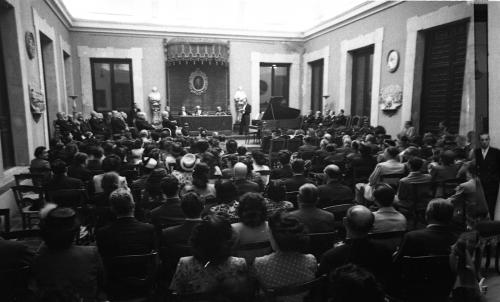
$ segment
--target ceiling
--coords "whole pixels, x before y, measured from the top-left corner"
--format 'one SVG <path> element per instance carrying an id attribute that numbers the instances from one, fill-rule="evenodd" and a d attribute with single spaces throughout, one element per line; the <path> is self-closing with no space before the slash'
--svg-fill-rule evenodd
<path id="1" fill-rule="evenodd" d="M 184 33 L 225 33 L 243 35 L 266 33 L 276 36 L 292 36 L 301 37 L 306 33 L 334 19 L 339 18 L 360 9 L 387 1 L 344 0 L 195 0 L 55 0 L 54 2 L 64 11 L 74 26 L 91 28 L 138 29 Z"/>

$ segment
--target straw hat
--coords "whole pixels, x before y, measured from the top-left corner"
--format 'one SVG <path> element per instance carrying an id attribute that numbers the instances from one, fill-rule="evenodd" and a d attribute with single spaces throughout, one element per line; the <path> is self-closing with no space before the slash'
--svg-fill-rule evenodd
<path id="1" fill-rule="evenodd" d="M 192 172 L 196 163 L 196 156 L 193 154 L 190 153 L 186 154 L 181 158 L 180 163 L 181 168 L 185 171 Z"/>

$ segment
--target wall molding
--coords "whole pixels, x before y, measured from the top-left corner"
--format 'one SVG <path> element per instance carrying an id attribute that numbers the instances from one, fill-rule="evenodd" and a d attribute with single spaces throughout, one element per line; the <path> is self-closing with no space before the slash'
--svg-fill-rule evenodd
<path id="1" fill-rule="evenodd" d="M 419 95 L 420 83 L 421 71 L 417 73 L 419 66 L 422 66 L 423 60 L 423 54 L 419 53 L 424 39 L 422 31 L 430 28 L 465 19 L 470 18 L 472 7 L 466 3 L 451 6 L 447 6 L 425 15 L 412 17 L 407 20 L 407 25 L 406 46 L 405 55 L 403 100 L 401 110 L 401 127 L 404 126 L 405 121 L 412 120 L 413 104 L 414 98 Z"/>
<path id="2" fill-rule="evenodd" d="M 279 53 L 268 54 L 270 53 L 251 52 L 251 88 L 250 101 L 253 108 L 252 113 L 252 118 L 258 118 L 260 111 L 260 63 L 268 62 L 269 63 L 286 63 L 291 64 L 289 72 L 290 79 L 289 84 L 289 106 L 293 108 L 300 108 L 300 102 L 299 98 L 300 94 L 300 66 L 301 54 L 297 53 L 293 54 Z"/>
<path id="3" fill-rule="evenodd" d="M 379 107 L 379 95 L 381 78 L 382 60 L 382 49 L 384 29 L 380 27 L 369 33 L 354 38 L 349 40 L 342 40 L 340 47 L 340 69 L 339 80 L 340 78 L 339 95 L 338 110 L 344 109 L 346 114 L 350 114 L 351 106 L 352 72 L 352 56 L 350 52 L 357 49 L 371 45 L 374 45 L 372 79 L 371 108 L 370 123 L 375 126 L 378 125 Z"/>
<path id="4" fill-rule="evenodd" d="M 310 63 L 317 60 L 323 59 L 324 64 L 323 67 L 323 81 L 322 85 L 323 89 L 322 95 L 329 95 L 328 90 L 328 76 L 329 72 L 330 50 L 330 46 L 326 46 L 322 48 L 315 51 L 310 52 L 303 54 L 303 67 L 302 96 L 301 109 L 304 114 L 310 109 L 310 103 L 307 101 L 311 99 L 311 83 L 312 69 Z M 330 98 L 329 103 L 334 102 Z M 325 105 L 323 102 L 323 108 Z"/>
<path id="5" fill-rule="evenodd" d="M 40 31 L 51 40 L 53 44 L 53 61 L 55 65 L 55 79 L 56 83 L 60 83 L 59 78 L 60 80 L 59 70 L 57 64 L 58 60 L 57 49 L 58 49 L 57 44 L 55 30 L 52 26 L 50 26 L 46 20 L 40 17 L 40 16 L 34 8 L 32 8 L 33 19 L 35 31 L 34 35 L 36 43 L 37 51 L 38 69 L 39 73 L 40 85 L 39 89 L 43 94 L 45 98 L 46 108 L 43 115 L 43 119 L 41 121 L 42 126 L 43 124 L 44 130 L 45 140 L 46 146 L 49 146 L 49 133 L 50 129 L 47 128 L 47 122 L 45 122 L 48 118 L 48 102 L 45 87 L 44 70 L 42 58 L 42 52 L 40 36 Z M 62 110 L 61 103 L 61 98 L 60 89 L 56 89 L 56 98 L 58 110 L 60 111 Z"/>
<path id="6" fill-rule="evenodd" d="M 130 48 L 126 49 L 109 47 L 105 48 L 91 48 L 87 46 L 77 46 L 77 53 L 80 63 L 80 70 L 83 113 L 90 113 L 93 109 L 92 80 L 90 60 L 92 58 L 110 58 L 131 59 L 132 61 L 133 85 L 134 101 L 144 112 L 144 101 L 145 97 L 143 87 L 142 70 L 143 48 Z"/>
<path id="7" fill-rule="evenodd" d="M 63 85 L 62 89 L 65 94 L 65 103 L 64 101 L 65 112 L 71 112 L 68 110 L 72 109 L 69 104 L 69 97 L 68 97 L 70 93 L 74 93 L 73 72 L 71 51 L 71 47 L 69 43 L 60 35 L 59 36 L 60 48 L 61 64 L 63 72 L 62 75 L 63 81 Z M 69 60 L 70 60 L 68 75 L 69 73 L 70 77 L 68 80 L 66 77 L 66 66 L 64 57 L 64 52 L 70 56 Z M 70 81 L 73 91 L 67 91 L 68 83 Z"/>

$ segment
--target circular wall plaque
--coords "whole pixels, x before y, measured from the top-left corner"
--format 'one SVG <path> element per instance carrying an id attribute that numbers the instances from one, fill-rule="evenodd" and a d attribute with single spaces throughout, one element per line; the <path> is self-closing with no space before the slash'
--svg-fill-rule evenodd
<path id="1" fill-rule="evenodd" d="M 208 85 L 208 78 L 204 72 L 203 72 L 198 68 L 190 74 L 189 79 L 189 83 L 190 91 L 196 95 L 200 95 L 206 92 Z"/>
<path id="2" fill-rule="evenodd" d="M 387 67 L 390 73 L 394 72 L 398 69 L 400 57 L 398 51 L 394 50 L 390 50 L 387 56 Z"/>

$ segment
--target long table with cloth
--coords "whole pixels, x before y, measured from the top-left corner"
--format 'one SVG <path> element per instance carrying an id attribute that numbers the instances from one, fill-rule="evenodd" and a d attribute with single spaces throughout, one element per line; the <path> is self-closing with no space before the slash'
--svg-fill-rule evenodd
<path id="1" fill-rule="evenodd" d="M 178 121 L 177 125 L 180 127 L 186 123 L 188 123 L 191 130 L 196 130 L 202 127 L 208 130 L 216 131 L 227 130 L 232 130 L 232 116 L 228 115 L 222 116 L 218 116 L 212 115 L 214 116 L 178 116 L 174 118 Z"/>

